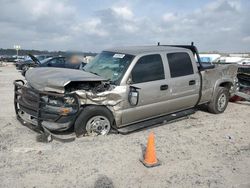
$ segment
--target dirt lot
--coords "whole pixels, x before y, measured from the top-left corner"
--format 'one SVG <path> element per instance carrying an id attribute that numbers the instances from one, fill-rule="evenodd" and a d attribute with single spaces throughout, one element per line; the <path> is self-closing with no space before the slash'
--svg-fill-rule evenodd
<path id="1" fill-rule="evenodd" d="M 16 120 L 13 107 L 13 80 L 21 77 L 14 67 L 0 67 L 0 187 L 123 187 L 243 187 L 250 187 L 250 103 L 236 104 L 230 103 L 225 113 L 220 115 L 213 115 L 206 112 L 199 111 L 188 119 L 127 135 L 112 134 L 104 137 L 85 137 L 69 143 L 63 143 L 56 141 L 49 143 L 36 142 L 37 133 L 23 126 Z M 139 161 L 141 154 L 141 144 L 145 145 L 150 131 L 155 132 L 157 156 L 162 162 L 161 166 L 149 169 L 145 168 Z"/>

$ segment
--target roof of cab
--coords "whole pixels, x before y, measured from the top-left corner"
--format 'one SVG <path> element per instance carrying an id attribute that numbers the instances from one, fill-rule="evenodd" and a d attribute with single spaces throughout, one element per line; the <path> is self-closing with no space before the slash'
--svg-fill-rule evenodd
<path id="1" fill-rule="evenodd" d="M 120 47 L 112 48 L 104 50 L 105 51 L 110 51 L 112 52 L 121 53 L 133 55 L 137 55 L 146 53 L 150 53 L 168 52 L 184 51 L 186 52 L 191 50 L 189 50 L 184 48 L 176 47 L 167 46 L 163 46 L 159 45 L 161 46 L 134 46 Z"/>

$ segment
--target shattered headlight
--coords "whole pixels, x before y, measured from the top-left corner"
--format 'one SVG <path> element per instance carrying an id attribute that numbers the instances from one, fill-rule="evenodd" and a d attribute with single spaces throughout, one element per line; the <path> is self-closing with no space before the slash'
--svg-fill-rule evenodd
<path id="1" fill-rule="evenodd" d="M 43 101 L 44 102 L 48 105 L 61 106 L 65 105 L 64 104 L 64 100 L 63 102 L 62 98 L 55 97 L 51 96 L 44 96 L 42 97 L 41 97 Z"/>
<path id="2" fill-rule="evenodd" d="M 42 107 L 48 112 L 59 113 L 57 114 L 64 115 L 68 115 L 76 112 L 76 108 L 74 106 L 70 106 L 77 103 L 76 102 L 74 98 L 69 96 L 65 97 L 49 96 L 42 96 L 41 98 L 43 102 L 43 103 Z"/>
<path id="3" fill-rule="evenodd" d="M 47 96 L 43 96 L 42 98 L 43 102 L 47 103 L 47 105 L 51 105 L 49 104 L 56 106 L 60 106 L 71 105 L 76 103 L 75 98 L 69 96 L 65 97 L 61 97 Z"/>
<path id="4" fill-rule="evenodd" d="M 69 97 L 64 97 L 64 102 L 67 104 L 71 105 L 75 103 L 75 98 L 71 97 L 67 96 Z"/>

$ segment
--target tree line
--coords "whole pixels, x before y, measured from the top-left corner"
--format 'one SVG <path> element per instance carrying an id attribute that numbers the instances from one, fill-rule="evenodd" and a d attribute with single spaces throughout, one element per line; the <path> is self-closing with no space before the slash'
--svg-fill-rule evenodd
<path id="1" fill-rule="evenodd" d="M 66 56 L 70 54 L 75 54 L 85 56 L 94 56 L 98 53 L 89 52 L 71 51 L 55 51 L 39 50 L 30 50 L 22 49 L 18 51 L 18 55 L 21 56 L 26 56 L 28 54 L 40 55 L 42 54 L 59 55 Z M 0 54 L 1 56 L 5 55 L 8 56 L 12 56 L 16 55 L 16 50 L 14 49 L 6 49 L 0 48 Z"/>

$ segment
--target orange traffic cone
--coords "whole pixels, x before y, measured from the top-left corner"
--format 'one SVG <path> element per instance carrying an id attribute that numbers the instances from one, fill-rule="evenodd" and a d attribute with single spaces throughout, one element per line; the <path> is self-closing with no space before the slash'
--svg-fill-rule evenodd
<path id="1" fill-rule="evenodd" d="M 156 156 L 155 145 L 154 138 L 154 134 L 151 132 L 148 138 L 148 141 L 146 151 L 144 155 L 144 159 L 140 161 L 147 167 L 152 167 L 160 165 L 160 163 Z"/>

